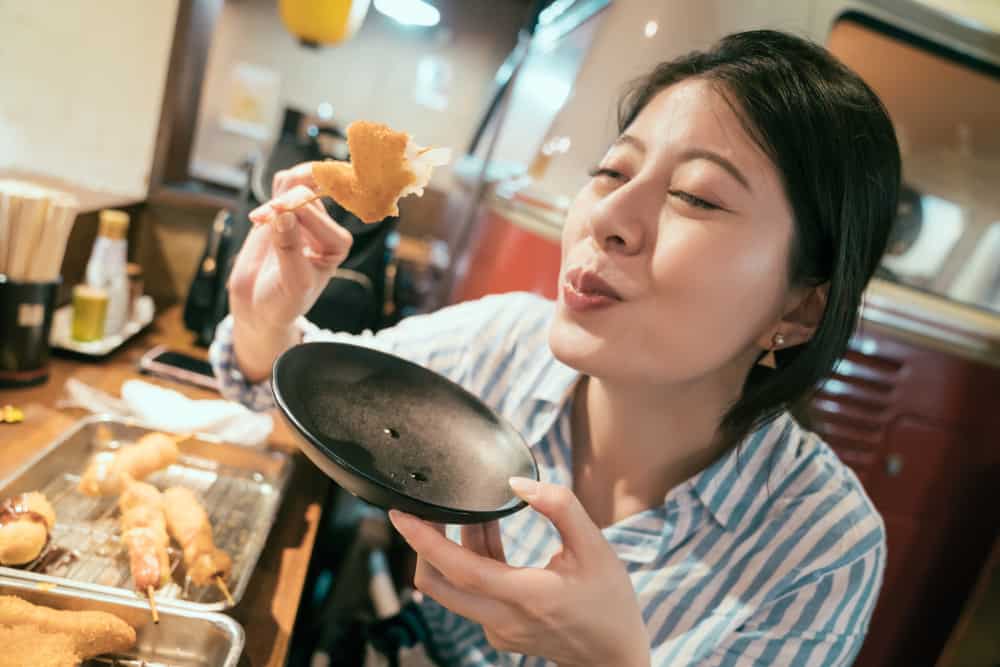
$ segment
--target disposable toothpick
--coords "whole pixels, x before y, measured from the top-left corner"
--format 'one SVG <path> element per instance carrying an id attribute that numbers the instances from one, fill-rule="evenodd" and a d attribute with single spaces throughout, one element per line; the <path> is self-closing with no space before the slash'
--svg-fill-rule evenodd
<path id="1" fill-rule="evenodd" d="M 223 594 L 230 606 L 235 606 L 234 600 L 224 580 L 221 576 L 217 575 L 215 577 L 217 585 Z"/>
<path id="2" fill-rule="evenodd" d="M 147 586 L 147 597 L 150 605 L 152 617 L 155 624 L 159 624 L 159 617 L 155 602 L 154 595 L 154 590 L 152 586 Z"/>

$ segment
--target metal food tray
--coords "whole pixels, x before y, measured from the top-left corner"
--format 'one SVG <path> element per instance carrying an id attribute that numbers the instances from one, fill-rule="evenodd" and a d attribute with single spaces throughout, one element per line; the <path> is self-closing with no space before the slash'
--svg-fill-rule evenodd
<path id="1" fill-rule="evenodd" d="M 237 667 L 245 642 L 243 629 L 229 617 L 216 613 L 203 613 L 174 608 L 159 609 L 159 624 L 153 623 L 148 606 L 140 601 L 97 593 L 64 588 L 44 589 L 35 584 L 0 576 L 0 595 L 14 595 L 31 603 L 62 610 L 92 610 L 112 613 L 136 628 L 137 644 L 129 653 L 101 656 L 85 661 L 84 667 Z"/>
<path id="2" fill-rule="evenodd" d="M 6 480 L 0 482 L 0 499 L 29 491 L 42 491 L 54 507 L 57 519 L 47 546 L 35 561 L 19 568 L 0 567 L 0 575 L 42 583 L 47 582 L 77 588 L 87 592 L 143 599 L 133 586 L 126 547 L 121 543 L 117 496 L 89 497 L 76 490 L 81 474 L 96 452 L 116 449 L 153 430 L 137 423 L 115 418 L 98 416 L 86 418 Z M 227 582 L 234 602 L 239 603 L 271 530 L 293 466 L 288 455 L 275 451 L 252 449 L 220 442 L 206 435 L 179 442 L 180 456 L 178 462 L 144 479 L 161 490 L 173 485 L 187 486 L 196 492 L 209 514 L 216 546 L 228 552 L 233 558 L 232 572 Z M 196 586 L 185 578 L 181 549 L 172 541 L 169 549 L 172 581 L 155 593 L 156 602 L 196 611 L 220 611 L 231 607 L 220 589 L 213 585 Z"/>

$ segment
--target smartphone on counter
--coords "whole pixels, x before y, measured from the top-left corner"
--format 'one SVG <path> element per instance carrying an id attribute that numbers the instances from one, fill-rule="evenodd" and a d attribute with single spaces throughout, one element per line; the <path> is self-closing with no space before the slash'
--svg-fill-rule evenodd
<path id="1" fill-rule="evenodd" d="M 153 348 L 143 355 L 139 362 L 139 371 L 212 390 L 217 390 L 217 383 L 210 362 L 170 349 L 166 346 L 161 345 Z"/>

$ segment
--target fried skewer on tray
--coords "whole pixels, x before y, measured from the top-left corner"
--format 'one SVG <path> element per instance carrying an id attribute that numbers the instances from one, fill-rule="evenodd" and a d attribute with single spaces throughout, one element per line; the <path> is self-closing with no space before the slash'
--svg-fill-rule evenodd
<path id="1" fill-rule="evenodd" d="M 185 487 L 175 486 L 164 491 L 165 511 L 167 526 L 170 533 L 182 548 L 187 575 L 194 584 L 199 585 L 217 584 L 229 602 L 234 604 L 225 582 L 232 568 L 232 558 L 224 551 L 216 547 L 213 540 L 212 528 L 206 511 L 193 491 Z"/>
<path id="2" fill-rule="evenodd" d="M 39 556 L 48 543 L 56 518 L 54 509 L 45 496 L 38 492 L 31 492 L 9 497 L 0 504 L 0 565 L 26 565 Z"/>
<path id="3" fill-rule="evenodd" d="M 156 471 L 165 468 L 176 461 L 179 455 L 177 443 L 184 440 L 188 436 L 173 436 L 158 432 L 153 432 L 145 435 L 132 445 L 126 445 L 114 452 L 99 452 L 84 471 L 77 489 L 89 496 L 103 496 L 119 494 L 123 489 L 123 482 L 126 476 L 134 480 L 141 480 Z"/>
<path id="4" fill-rule="evenodd" d="M 415 144 L 409 134 L 396 131 L 383 124 L 366 121 L 356 121 L 349 125 L 346 132 L 351 162 L 329 161 L 312 162 L 311 169 L 317 196 L 303 199 L 283 208 L 287 212 L 322 196 L 330 197 L 366 223 L 373 223 L 398 214 L 398 199 L 411 193 L 421 197 L 435 167 L 446 165 L 450 160 L 451 154 L 448 148 L 426 148 Z"/>
<path id="5" fill-rule="evenodd" d="M 0 641 L 3 647 L 0 651 L 0 664 L 62 667 L 77 665 L 82 661 L 102 654 L 120 652 L 130 649 L 136 642 L 135 628 L 113 614 L 97 611 L 66 611 L 33 604 L 15 596 L 0 596 Z"/>
<path id="6" fill-rule="evenodd" d="M 169 538 L 166 531 L 166 521 L 164 511 L 164 500 L 159 490 L 147 483 L 135 481 L 126 475 L 124 479 L 124 489 L 119 500 L 121 515 L 122 540 L 129 552 L 130 568 L 135 588 L 148 597 L 155 622 L 159 622 L 152 593 L 170 581 L 170 566 L 168 550 Z"/>

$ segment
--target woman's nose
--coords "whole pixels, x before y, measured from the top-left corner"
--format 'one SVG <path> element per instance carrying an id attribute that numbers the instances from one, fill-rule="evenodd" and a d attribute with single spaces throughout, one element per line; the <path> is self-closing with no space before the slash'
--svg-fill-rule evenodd
<path id="1" fill-rule="evenodd" d="M 591 234 L 595 242 L 606 252 L 631 255 L 640 253 L 647 241 L 650 220 L 655 220 L 658 214 L 658 208 L 654 206 L 648 191 L 650 187 L 632 181 L 621 186 L 597 202 L 590 218 Z"/>

